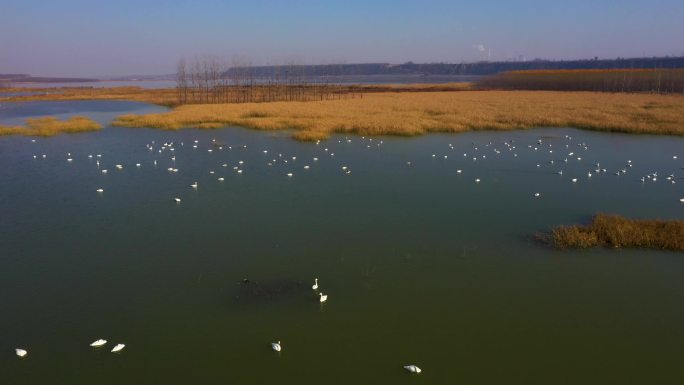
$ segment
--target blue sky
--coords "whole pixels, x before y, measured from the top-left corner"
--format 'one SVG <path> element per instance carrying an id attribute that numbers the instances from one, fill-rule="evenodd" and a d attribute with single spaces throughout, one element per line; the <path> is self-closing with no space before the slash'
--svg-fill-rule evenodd
<path id="1" fill-rule="evenodd" d="M 514 57 L 562 59 L 567 58 L 670 55 L 684 55 L 684 0 L 624 1 L 595 0 L 557 1 L 459 1 L 437 0 L 409 1 L 356 1 L 253 0 L 249 1 L 131 0 L 102 1 L 92 0 L 1 0 L 0 5 L 0 73 L 16 72 L 55 76 L 101 76 L 173 73 L 178 58 L 212 54 L 223 58 L 247 57 L 255 64 L 296 62 L 309 64 L 371 62 L 459 62 L 487 59 L 504 60 Z"/>

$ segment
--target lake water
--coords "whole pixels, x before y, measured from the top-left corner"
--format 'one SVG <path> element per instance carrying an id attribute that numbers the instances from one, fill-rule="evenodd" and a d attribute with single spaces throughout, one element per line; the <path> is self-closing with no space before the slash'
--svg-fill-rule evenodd
<path id="1" fill-rule="evenodd" d="M 43 138 L 3 137 L 0 142 L 0 381 L 4 385 L 154 384 L 684 384 L 684 254 L 643 250 L 557 251 L 535 243 L 529 236 L 559 224 L 586 222 L 597 211 L 634 217 L 684 218 L 684 138 L 611 134 L 565 129 L 540 129 L 510 132 L 477 132 L 409 138 L 337 136 L 319 144 L 294 142 L 286 132 L 271 133 L 242 129 L 164 131 L 107 127 L 99 132 Z M 162 107 L 130 102 L 4 102 L 0 108 L 0 124 L 21 123 L 25 117 L 87 115 L 107 125 L 118 114 L 162 111 Z M 330 299 L 321 306 L 311 288 L 315 276 Z M 411 376 L 402 365 L 417 364 L 424 373 Z M 102 350 L 87 346 L 100 337 L 110 341 Z M 640 182 L 641 176 L 658 171 L 657 182 Z M 587 177 L 597 162 L 608 172 Z M 109 353 L 117 342 L 127 344 L 120 354 Z M 270 342 L 282 341 L 282 353 L 271 351 Z M 28 349 L 27 358 L 15 357 L 14 348 Z M 675 185 L 665 178 L 674 173 Z M 613 175 L 625 167 L 626 175 Z"/>

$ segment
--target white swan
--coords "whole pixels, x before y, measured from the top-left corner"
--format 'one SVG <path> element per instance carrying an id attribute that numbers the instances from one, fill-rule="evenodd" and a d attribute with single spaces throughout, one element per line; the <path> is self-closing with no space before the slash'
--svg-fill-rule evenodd
<path id="1" fill-rule="evenodd" d="M 535 195 L 533 196 L 537 197 L 540 197 L 541 194 L 538 192 L 533 194 Z"/>
<path id="2" fill-rule="evenodd" d="M 118 344 L 111 350 L 111 352 L 115 353 L 120 351 L 124 349 L 125 345 L 126 344 Z"/>
<path id="3" fill-rule="evenodd" d="M 16 351 L 15 352 L 18 357 L 24 357 L 28 354 L 27 350 L 18 348 L 14 350 Z"/>
<path id="4" fill-rule="evenodd" d="M 292 177 L 294 175 L 291 173 L 287 173 L 288 178 L 289 177 Z"/>
<path id="5" fill-rule="evenodd" d="M 176 201 L 174 202 L 180 203 L 181 201 L 181 199 L 177 197 L 173 199 Z"/>
<path id="6" fill-rule="evenodd" d="M 100 347 L 106 344 L 107 342 L 107 340 L 102 339 L 98 339 L 90 344 L 91 347 Z"/>
<path id="7" fill-rule="evenodd" d="M 196 182 L 195 182 L 189 186 L 191 186 L 191 187 L 196 189 L 198 187 L 198 183 Z"/>
<path id="8" fill-rule="evenodd" d="M 418 374 L 422 372 L 422 370 L 418 367 L 414 365 L 406 365 L 408 366 L 404 366 L 404 369 L 412 373 Z"/>
<path id="9" fill-rule="evenodd" d="M 319 279 L 315 278 L 315 283 L 312 287 L 313 290 L 318 290 L 319 286 L 318 284 L 318 280 Z"/>
<path id="10" fill-rule="evenodd" d="M 100 188 L 96 190 L 96 192 L 101 193 L 104 191 L 102 190 L 104 189 Z"/>
<path id="11" fill-rule="evenodd" d="M 276 342 L 271 344 L 273 350 L 279 352 L 282 350 L 281 343 L 280 341 Z"/>
<path id="12" fill-rule="evenodd" d="M 319 293 L 320 299 L 319 298 L 320 303 L 325 303 L 327 301 L 328 297 L 328 295 L 324 295 L 323 293 Z"/>

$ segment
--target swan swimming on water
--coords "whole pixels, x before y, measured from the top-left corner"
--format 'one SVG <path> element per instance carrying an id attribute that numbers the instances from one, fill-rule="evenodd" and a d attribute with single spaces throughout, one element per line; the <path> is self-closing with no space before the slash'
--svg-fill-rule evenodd
<path id="1" fill-rule="evenodd" d="M 271 343 L 271 346 L 274 351 L 280 352 L 282 350 L 281 343 L 282 342 L 278 341 L 274 343 Z"/>
<path id="2" fill-rule="evenodd" d="M 24 357 L 28 354 L 27 350 L 18 348 L 14 350 L 16 351 L 15 352 L 18 357 Z"/>
<path id="3" fill-rule="evenodd" d="M 110 351 L 114 353 L 121 351 L 125 346 L 125 344 L 118 344 Z"/>
<path id="4" fill-rule="evenodd" d="M 324 295 L 323 293 L 319 293 L 320 299 L 319 298 L 320 303 L 325 303 L 327 301 L 328 295 Z"/>
<path id="5" fill-rule="evenodd" d="M 319 279 L 315 278 L 315 282 L 313 286 L 312 287 L 313 290 L 318 290 L 319 286 L 318 284 L 318 280 Z"/>
<path id="6" fill-rule="evenodd" d="M 404 369 L 412 373 L 418 374 L 422 372 L 422 370 L 418 367 L 414 365 L 406 365 L 408 366 L 404 366 Z"/>
<path id="7" fill-rule="evenodd" d="M 107 340 L 103 339 L 98 339 L 90 344 L 91 347 L 100 347 L 106 344 L 107 342 Z"/>

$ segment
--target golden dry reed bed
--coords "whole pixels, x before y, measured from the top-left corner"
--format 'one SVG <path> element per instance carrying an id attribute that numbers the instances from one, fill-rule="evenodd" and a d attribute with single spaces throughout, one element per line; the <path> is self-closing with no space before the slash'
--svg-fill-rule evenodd
<path id="1" fill-rule="evenodd" d="M 551 243 L 559 249 L 574 248 L 585 248 L 599 246 L 618 248 L 648 248 L 684 251 L 684 221 L 673 220 L 669 221 L 659 220 L 633 220 L 615 215 L 600 214 L 595 216 L 590 224 L 585 226 L 560 226 L 554 229 L 551 235 Z"/>
<path id="2" fill-rule="evenodd" d="M 41 136 L 45 137 L 52 136 L 63 133 L 77 133 L 101 130 L 102 126 L 89 118 L 81 116 L 74 116 L 66 120 L 61 121 L 54 117 L 46 117 L 30 119 L 26 119 L 26 126 L 4 126 L 0 125 L 0 136 L 11 135 Z"/>
<path id="3" fill-rule="evenodd" d="M 684 135 L 684 97 L 676 95 L 632 94 L 618 94 L 578 92 L 528 91 L 464 91 L 460 92 L 434 92 L 378 93 L 364 94 L 363 98 L 325 101 L 194 105 L 180 106 L 167 113 L 142 115 L 125 115 L 116 119 L 114 125 L 129 127 L 146 127 L 174 130 L 186 127 L 215 128 L 233 125 L 265 130 L 294 130 L 293 137 L 300 140 L 323 140 L 333 133 L 351 133 L 363 135 L 396 135 L 411 136 L 434 132 L 460 132 L 472 130 L 510 130 L 537 127 L 573 127 L 593 130 L 630 133 Z"/>

